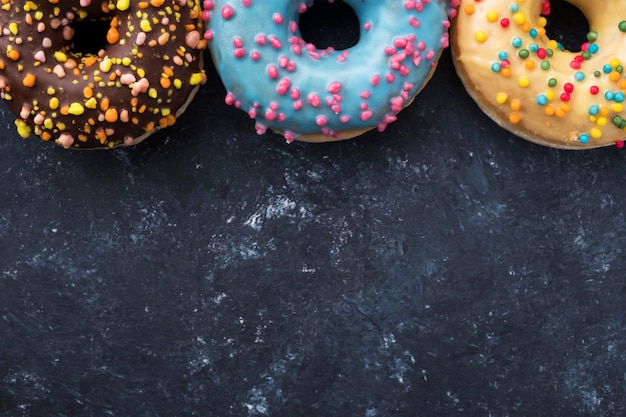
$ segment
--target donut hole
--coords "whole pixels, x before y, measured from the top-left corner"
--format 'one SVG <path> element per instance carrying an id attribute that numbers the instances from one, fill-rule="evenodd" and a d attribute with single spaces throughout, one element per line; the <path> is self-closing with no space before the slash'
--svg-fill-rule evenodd
<path id="1" fill-rule="evenodd" d="M 73 22 L 69 25 L 74 31 L 70 47 L 73 53 L 85 55 L 96 55 L 101 50 L 106 48 L 108 44 L 106 36 L 110 26 L 110 20 L 80 20 Z"/>
<path id="2" fill-rule="evenodd" d="M 342 0 L 316 0 L 313 5 L 300 15 L 299 20 L 299 26 L 301 35 L 303 40 L 314 45 L 319 49 L 323 49 L 332 48 L 336 50 L 345 50 L 355 45 L 359 42 L 360 25 L 359 20 L 354 10 Z"/>
<path id="3" fill-rule="evenodd" d="M 567 50 L 573 52 L 580 52 L 582 44 L 588 41 L 586 37 L 590 30 L 590 26 L 588 21 L 583 12 L 574 5 L 564 0 L 550 0 L 550 14 L 546 16 L 547 20 L 546 33 L 549 38 L 557 41 Z"/>

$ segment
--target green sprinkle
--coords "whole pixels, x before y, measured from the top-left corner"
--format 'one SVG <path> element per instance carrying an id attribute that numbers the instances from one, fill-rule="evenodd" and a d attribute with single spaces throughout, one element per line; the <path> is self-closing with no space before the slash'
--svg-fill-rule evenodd
<path id="1" fill-rule="evenodd" d="M 594 31 L 590 31 L 587 35 L 587 40 L 590 42 L 595 42 L 598 38 L 598 33 Z"/>

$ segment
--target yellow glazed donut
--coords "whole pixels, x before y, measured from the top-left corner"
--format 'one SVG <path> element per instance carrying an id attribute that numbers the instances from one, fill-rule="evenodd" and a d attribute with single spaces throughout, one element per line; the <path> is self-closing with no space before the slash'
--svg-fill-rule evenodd
<path id="1" fill-rule="evenodd" d="M 550 2 L 546 0 L 462 0 L 452 34 L 452 50 L 457 71 L 467 90 L 484 112 L 504 128 L 521 137 L 541 145 L 567 149 L 585 149 L 613 145 L 623 148 L 626 135 L 626 113 L 624 109 L 626 89 L 626 75 L 623 70 L 626 60 L 626 0 L 567 0 L 578 7 L 588 20 L 590 31 L 579 52 L 566 51 L 558 42 L 547 37 L 545 30 L 550 11 Z"/>

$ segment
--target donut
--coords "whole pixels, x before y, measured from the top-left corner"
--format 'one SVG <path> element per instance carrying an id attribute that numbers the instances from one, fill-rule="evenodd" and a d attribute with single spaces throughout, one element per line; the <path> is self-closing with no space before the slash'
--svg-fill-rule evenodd
<path id="1" fill-rule="evenodd" d="M 200 85 L 206 81 L 201 54 L 207 43 L 203 38 L 204 24 L 201 18 L 201 4 L 195 0 L 147 0 L 141 1 L 119 0 L 47 0 L 37 1 L 2 1 L 0 15 L 0 94 L 16 117 L 15 124 L 19 135 L 26 138 L 33 134 L 46 141 L 53 141 L 66 148 L 113 148 L 117 146 L 137 144 L 158 129 L 172 125 L 184 110 Z M 80 41 L 86 50 L 76 47 Z"/>
<path id="2" fill-rule="evenodd" d="M 569 51 L 545 33 L 550 17 L 550 2 L 545 0 L 461 0 L 451 37 L 453 60 L 457 72 L 469 94 L 483 111 L 498 124 L 518 136 L 541 145 L 564 149 L 586 149 L 612 145 L 623 147 L 626 127 L 626 115 L 624 108 L 626 89 L 626 76 L 623 65 L 626 61 L 626 2 L 619 0 L 567 0 L 581 11 L 588 20 L 590 29 L 585 39 L 580 40 L 580 51 Z"/>
<path id="3" fill-rule="evenodd" d="M 345 4 L 352 8 L 359 21 L 359 40 L 356 45 L 343 50 L 328 48 L 321 49 L 303 39 L 299 27 L 299 16 L 313 6 L 313 1 L 293 0 L 204 0 L 204 19 L 208 22 L 205 34 L 213 60 L 226 90 L 226 102 L 246 112 L 254 119 L 257 133 L 262 134 L 269 128 L 282 134 L 287 141 L 321 142 L 352 138 L 374 128 L 383 131 L 388 124 L 396 120 L 397 113 L 409 104 L 431 76 L 441 52 L 448 44 L 450 2 L 442 0 L 379 0 L 375 1 L 345 0 Z"/>

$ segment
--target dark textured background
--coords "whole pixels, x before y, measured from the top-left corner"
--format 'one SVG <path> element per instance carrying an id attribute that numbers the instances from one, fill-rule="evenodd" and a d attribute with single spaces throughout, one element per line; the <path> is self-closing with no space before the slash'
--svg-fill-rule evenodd
<path id="1" fill-rule="evenodd" d="M 511 136 L 486 118 L 464 92 L 446 51 L 432 83 L 384 134 L 371 133 L 351 141 L 326 145 L 286 144 L 277 135 L 256 136 L 247 115 L 223 104 L 224 91 L 214 73 L 178 124 L 134 148 L 104 152 L 71 152 L 17 136 L 4 104 L 0 120 L 0 416 L 335 416 L 339 417 L 434 416 L 617 416 L 626 414 L 626 325 L 624 174 L 626 153 L 613 148 L 578 153 L 541 148 Z"/>

